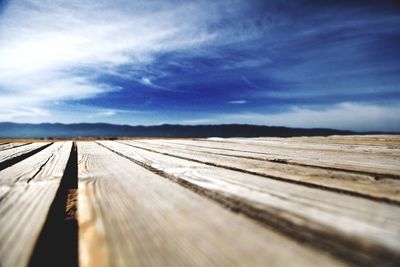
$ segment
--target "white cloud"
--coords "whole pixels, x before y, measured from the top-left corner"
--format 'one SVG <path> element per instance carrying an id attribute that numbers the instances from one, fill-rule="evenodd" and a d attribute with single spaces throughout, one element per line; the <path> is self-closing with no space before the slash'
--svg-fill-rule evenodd
<path id="1" fill-rule="evenodd" d="M 161 86 L 154 84 L 150 78 L 147 77 L 143 77 L 138 81 L 142 84 L 149 87 L 163 90 L 167 90 L 167 89 Z"/>
<path id="2" fill-rule="evenodd" d="M 215 122 L 215 121 L 212 120 L 214 119 L 208 119 L 204 118 L 206 119 L 190 119 L 181 121 L 180 123 L 188 125 L 194 125 L 203 124 L 207 124 Z"/>
<path id="3" fill-rule="evenodd" d="M 163 53 L 191 49 L 217 42 L 218 35 L 209 29 L 209 25 L 216 22 L 220 19 L 219 9 L 223 8 L 219 3 L 214 4 L 208 1 L 179 3 L 160 1 L 66 1 L 16 0 L 9 2 L 0 18 L 0 95 L 2 106 L 0 118 L 12 118 L 24 113 L 21 106 L 32 109 L 51 110 L 51 103 L 88 98 L 119 89 L 97 81 L 103 73 L 111 73 L 115 75 L 126 75 L 117 69 L 125 64 L 141 66 L 152 63 L 157 56 Z M 150 87 L 163 89 L 144 76 L 140 82 Z"/>
<path id="4" fill-rule="evenodd" d="M 196 119 L 202 121 L 209 123 L 241 123 L 265 125 L 276 126 L 283 126 L 309 128 L 332 128 L 348 130 L 367 131 L 400 131 L 400 106 L 387 106 L 385 107 L 373 105 L 353 103 L 343 103 L 324 109 L 313 109 L 301 107 L 295 107 L 286 112 L 273 114 L 261 113 L 251 113 L 223 114 L 212 116 L 207 119 Z"/>
<path id="5" fill-rule="evenodd" d="M 7 109 L 7 112 L 0 112 L 0 121 L 14 121 L 17 119 L 22 117 L 27 119 L 28 121 L 36 117 L 47 118 L 51 115 L 50 114 L 47 110 L 39 109 L 41 108 L 29 107 L 18 107 L 20 108 L 15 108 Z"/>
<path id="6" fill-rule="evenodd" d="M 245 104 L 248 102 L 245 100 L 231 100 L 233 101 L 229 101 L 228 103 L 233 104 Z"/>
<path id="7" fill-rule="evenodd" d="M 142 84 L 150 86 L 153 85 L 150 79 L 146 77 L 142 77 L 141 82 Z"/>
<path id="8" fill-rule="evenodd" d="M 100 116 L 110 117 L 113 116 L 117 114 L 117 111 L 113 110 L 107 110 L 99 112 L 95 115 Z"/>

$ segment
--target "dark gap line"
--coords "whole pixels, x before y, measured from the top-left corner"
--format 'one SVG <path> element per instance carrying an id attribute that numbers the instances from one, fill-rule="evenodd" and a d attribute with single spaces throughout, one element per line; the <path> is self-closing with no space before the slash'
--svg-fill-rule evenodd
<path id="1" fill-rule="evenodd" d="M 258 160 L 271 162 L 275 163 L 286 164 L 305 167 L 323 169 L 323 170 L 342 171 L 351 173 L 356 174 L 366 175 L 374 177 L 375 180 L 388 179 L 395 179 L 400 180 L 400 175 L 388 174 L 383 174 L 375 173 L 367 171 L 363 171 L 348 169 L 344 169 L 333 167 L 325 166 L 310 164 L 295 162 L 285 159 L 266 159 L 253 157 L 249 157 L 237 155 L 221 154 L 222 155 L 233 157 L 246 158 Z M 183 144 L 174 142 L 170 142 L 173 144 L 178 145 L 183 145 L 187 146 L 218 150 L 223 150 L 237 152 L 241 152 L 257 154 L 262 155 L 268 155 L 272 156 L 275 154 L 267 153 L 250 151 L 246 150 L 242 150 L 223 148 L 214 148 L 206 146 L 190 144 Z M 218 152 L 213 154 L 219 154 Z M 217 142 L 216 140 L 212 142 Z"/>
<path id="2" fill-rule="evenodd" d="M 38 239 L 29 263 L 29 267 L 44 267 L 48 266 L 73 267 L 78 267 L 78 223 L 75 216 L 76 210 L 76 193 L 78 186 L 77 148 L 75 141 L 72 146 L 68 162 L 53 202 L 50 207 L 49 212 L 44 225 Z M 75 210 L 72 217 L 70 210 Z"/>
<path id="3" fill-rule="evenodd" d="M 43 146 L 35 149 L 29 152 L 23 154 L 16 157 L 12 158 L 0 163 L 0 170 L 2 170 L 11 166 L 33 155 L 43 150 L 53 144 L 54 143 L 50 143 L 48 144 Z"/>
<path id="4" fill-rule="evenodd" d="M 277 176 L 262 173 L 253 171 L 246 170 L 239 168 L 222 165 L 210 162 L 208 162 L 186 157 L 159 151 L 153 149 L 141 147 L 128 143 L 116 141 L 125 145 L 155 153 L 195 162 L 215 167 L 222 168 L 230 170 L 258 176 L 270 179 L 299 185 L 323 190 L 338 193 L 356 197 L 364 198 L 373 201 L 380 202 L 396 206 L 400 206 L 400 202 L 399 201 L 383 197 L 378 197 L 344 189 L 326 186 L 307 182 L 293 180 Z"/>
<path id="5" fill-rule="evenodd" d="M 14 146 L 9 147 L 4 149 L 0 149 L 0 151 L 4 151 L 15 148 L 27 145 L 32 144 L 31 142 L 27 143 L 24 143 Z M 4 143 L 7 144 L 11 144 L 9 143 Z"/>
<path id="6" fill-rule="evenodd" d="M 26 181 L 26 183 L 28 183 L 29 184 L 42 170 L 47 163 L 54 157 L 54 153 L 52 153 L 48 159 L 42 164 L 33 176 Z"/>
<path id="7" fill-rule="evenodd" d="M 310 222 L 307 224 L 298 224 L 280 215 L 281 211 L 272 208 L 264 209 L 257 208 L 251 204 L 239 199 L 199 186 L 179 177 L 165 172 L 140 161 L 131 158 L 119 152 L 100 143 L 96 143 L 101 146 L 122 157 L 160 176 L 178 184 L 202 196 L 212 200 L 226 208 L 234 212 L 242 214 L 268 228 L 279 232 L 292 239 L 309 246 L 327 253 L 338 259 L 352 265 L 363 267 L 368 266 L 374 267 L 379 266 L 397 267 L 400 260 L 400 255 L 390 250 L 378 245 L 372 243 L 368 243 L 348 237 L 339 235 L 334 230 L 330 231 L 325 227 L 326 231 L 320 230 L 317 224 Z"/>

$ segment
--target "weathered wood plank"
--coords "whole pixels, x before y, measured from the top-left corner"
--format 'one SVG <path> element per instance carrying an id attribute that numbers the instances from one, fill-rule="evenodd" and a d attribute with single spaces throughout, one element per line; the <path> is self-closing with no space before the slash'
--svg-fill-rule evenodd
<path id="1" fill-rule="evenodd" d="M 364 153 L 332 151 L 321 150 L 317 151 L 313 149 L 303 149 L 299 147 L 289 148 L 290 147 L 271 146 L 267 144 L 255 143 L 238 142 L 234 140 L 224 139 L 222 142 L 220 138 L 218 141 L 206 140 L 166 140 L 162 142 L 172 143 L 211 149 L 225 153 L 234 153 L 250 157 L 254 157 L 265 160 L 282 162 L 292 164 L 347 170 L 362 173 L 375 174 L 378 179 L 386 177 L 399 178 L 400 168 L 400 157 L 397 155 L 386 155 L 371 153 Z"/>
<path id="2" fill-rule="evenodd" d="M 300 140 L 302 142 L 313 142 L 311 143 L 319 142 L 337 144 L 362 145 L 381 146 L 389 147 L 394 146 L 398 148 L 398 146 L 400 143 L 400 135 L 349 135 L 345 136 L 337 135 L 322 137 L 300 137 L 286 138 L 296 141 Z M 261 137 L 261 139 L 270 139 L 270 137 Z M 278 138 L 281 139 L 283 138 Z"/>
<path id="3" fill-rule="evenodd" d="M 80 246 L 80 266 L 241 266 L 286 266 L 290 263 L 294 263 L 298 266 L 339 266 L 344 264 L 322 252 L 317 253 L 312 249 L 297 243 L 244 217 L 236 215 L 211 201 L 173 183 L 92 142 L 78 142 L 79 174 L 78 214 Z"/>
<path id="4" fill-rule="evenodd" d="M 247 144 L 264 145 L 270 147 L 275 147 L 295 150 L 299 149 L 303 150 L 322 151 L 326 151 L 364 155 L 370 154 L 388 156 L 400 156 L 400 139 L 395 139 L 388 143 L 376 141 L 376 144 L 359 144 L 355 141 L 354 143 L 343 143 L 339 138 L 336 144 L 333 142 L 334 138 L 319 138 L 311 137 L 307 138 L 303 137 L 299 138 L 267 138 L 232 138 L 218 139 L 212 138 L 203 140 L 239 143 Z M 399 140 L 396 146 L 395 140 Z"/>
<path id="5" fill-rule="evenodd" d="M 39 152 L 24 160 L 17 163 L 9 168 L 0 171 L 0 192 L 5 192 L 12 188 L 17 182 L 21 182 L 21 184 L 27 183 L 29 179 L 35 178 L 35 182 L 39 180 L 43 177 L 46 179 L 51 178 L 51 176 L 61 177 L 63 173 L 65 167 L 61 164 L 57 165 L 58 164 L 53 165 L 53 168 L 60 168 L 58 169 L 49 169 L 50 164 L 44 169 L 45 165 L 55 159 L 59 158 L 58 154 L 60 149 L 64 149 L 65 146 L 72 143 L 56 142 Z M 0 200 L 4 196 L 0 193 Z"/>
<path id="6" fill-rule="evenodd" d="M 371 175 L 355 173 L 310 167 L 279 163 L 237 156 L 228 153 L 220 154 L 214 150 L 188 146 L 184 147 L 179 146 L 159 140 L 149 140 L 145 141 L 125 141 L 121 142 L 131 145 L 168 155 L 196 161 L 212 165 L 241 171 L 287 181 L 292 181 L 309 185 L 316 185 L 328 189 L 340 190 L 352 194 L 356 194 L 368 198 L 393 202 L 400 204 L 400 180 L 391 178 L 377 180 Z"/>
<path id="7" fill-rule="evenodd" d="M 264 178 L 257 176 L 219 168 L 155 153 L 116 142 L 102 141 L 101 144 L 143 166 L 160 173 L 169 178 L 207 194 L 215 198 L 228 203 L 246 214 L 263 220 L 277 227 L 283 227 L 287 224 L 289 229 L 282 229 L 294 236 L 301 235 L 300 239 L 304 238 L 331 248 L 331 252 L 343 257 L 348 256 L 360 264 L 368 264 L 389 265 L 399 260 L 400 234 L 400 207 L 313 188 Z M 258 214 L 247 214 L 253 212 Z M 352 255 L 348 255 L 350 250 Z"/>
<path id="8" fill-rule="evenodd" d="M 33 143 L 26 145 L 17 147 L 2 151 L 0 151 L 0 170 L 10 166 L 15 163 L 34 153 L 47 146 L 51 143 L 47 142 L 36 142 L 38 143 Z"/>
<path id="9" fill-rule="evenodd" d="M 29 144 L 29 143 L 14 142 L 12 143 L 6 143 L 0 144 L 0 151 L 2 151 L 17 147 Z"/>
<path id="10" fill-rule="evenodd" d="M 23 266 L 27 266 L 37 240 L 45 221 L 51 205 L 53 201 L 70 154 L 72 142 L 58 142 L 30 157 L 4 170 L 0 171 L 0 186 L 2 194 L 0 198 L 0 264 L 2 267 Z"/>

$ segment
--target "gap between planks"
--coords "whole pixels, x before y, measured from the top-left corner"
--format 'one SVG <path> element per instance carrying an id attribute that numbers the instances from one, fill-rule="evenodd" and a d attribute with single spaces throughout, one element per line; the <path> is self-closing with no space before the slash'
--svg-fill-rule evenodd
<path id="1" fill-rule="evenodd" d="M 301 174 L 302 170 L 298 170 L 298 175 L 290 175 L 284 176 L 285 170 L 281 171 L 281 176 L 271 174 L 271 169 L 262 169 L 258 171 L 250 170 L 252 168 L 240 166 L 232 162 L 236 158 L 244 158 L 243 162 L 249 160 L 255 165 L 254 161 L 259 164 L 262 164 L 262 160 L 255 158 L 244 157 L 220 154 L 214 154 L 225 157 L 220 160 L 213 160 L 205 155 L 206 152 L 199 152 L 194 150 L 187 156 L 182 156 L 182 152 L 178 150 L 174 152 L 172 147 L 165 146 L 164 149 L 156 148 L 148 148 L 154 143 L 144 143 L 137 141 L 132 142 L 118 141 L 120 143 L 128 145 L 136 148 L 177 158 L 191 161 L 216 167 L 224 168 L 230 170 L 256 175 L 267 178 L 301 185 L 329 191 L 335 192 L 368 199 L 389 204 L 400 206 L 400 199 L 398 191 L 392 192 L 385 191 L 376 193 L 377 192 L 370 192 L 367 190 L 375 190 L 383 185 L 376 184 L 372 184 L 365 188 L 366 184 L 363 189 L 357 191 L 357 181 L 351 182 L 345 185 L 346 180 L 341 184 L 332 178 L 323 178 L 324 173 L 320 173 L 320 177 L 311 179 L 307 177 L 303 180 Z M 393 181 L 397 183 L 397 188 L 395 184 L 388 186 L 388 190 L 396 190 L 400 185 L 400 181 Z M 352 171 L 340 170 L 342 176 L 351 175 Z M 320 169 L 317 167 L 312 167 L 308 165 L 306 170 L 310 171 L 310 169 Z M 196 159 L 195 154 L 202 156 L 202 160 Z M 274 165 L 278 165 L 283 163 L 274 161 Z M 163 152 L 171 148 L 173 152 Z M 327 169 L 322 167 L 321 169 L 325 170 Z M 328 176 L 333 174 L 324 174 Z M 340 180 L 341 176 L 336 180 Z M 228 160 L 230 156 L 231 161 Z"/>
<path id="2" fill-rule="evenodd" d="M 78 267 L 78 225 L 76 216 L 78 187 L 77 156 L 77 147 L 75 142 L 73 142 L 70 153 L 60 184 L 50 208 L 45 222 L 36 244 L 29 262 L 29 267 L 55 266 L 66 267 Z"/>
<path id="3" fill-rule="evenodd" d="M 261 160 L 288 164 L 300 166 L 318 168 L 330 170 L 345 170 L 357 174 L 369 175 L 378 179 L 384 178 L 386 177 L 394 179 L 400 179 L 398 172 L 394 173 L 393 171 L 389 172 L 383 168 L 380 169 L 381 172 L 368 171 L 369 168 L 356 168 L 355 163 L 351 166 L 340 164 L 342 167 L 335 167 L 335 164 L 330 164 L 326 162 L 316 162 L 314 158 L 309 158 L 299 159 L 290 154 L 280 154 L 262 151 L 259 149 L 262 148 L 268 150 L 268 144 L 260 144 L 257 147 L 256 143 L 240 143 L 233 139 L 231 140 L 220 139 L 216 140 L 212 139 L 198 139 L 194 140 L 156 140 L 171 145 L 185 146 L 209 149 L 210 150 L 221 150 L 229 152 L 236 152 L 254 155 L 247 158 L 251 158 Z M 279 148 L 276 145 L 271 147 L 275 150 Z M 240 144 L 243 148 L 239 149 L 236 147 Z M 285 148 L 288 152 L 294 149 Z M 361 153 L 351 153 L 360 156 Z M 306 149 L 307 153 L 311 151 L 310 149 Z M 395 155 L 398 157 L 400 156 L 399 152 Z M 336 151 L 326 151 L 331 153 Z M 366 153 L 366 155 L 371 155 L 371 153 Z M 315 161 L 315 163 L 310 163 L 310 161 Z"/>
<path id="4" fill-rule="evenodd" d="M 0 171 L 0 187 L 6 189 L 0 202 L 0 266 L 4 267 L 13 266 L 77 266 L 69 263 L 77 260 L 77 255 L 73 256 L 73 243 L 66 241 L 72 238 L 77 231 L 72 220 L 69 226 L 61 222 L 65 214 L 65 189 L 72 186 L 71 181 L 75 179 L 70 170 L 75 166 L 74 159 L 74 145 L 70 142 L 57 142 L 28 158 Z M 75 151 L 75 162 L 76 160 L 76 149 Z"/>
<path id="5" fill-rule="evenodd" d="M 41 151 L 51 145 L 53 143 L 33 143 L 23 146 L 13 147 L 13 148 L 6 150 L 0 151 L 0 170 L 2 170 L 11 166 L 37 153 Z"/>
<path id="6" fill-rule="evenodd" d="M 368 242 L 364 239 L 359 240 L 355 237 L 347 237 L 334 231 L 330 232 L 326 226 L 325 231 L 321 231 L 320 226 L 314 227 L 307 225 L 298 225 L 289 219 L 281 216 L 285 213 L 273 211 L 273 209 L 257 208 L 258 206 L 247 202 L 240 198 L 239 199 L 214 190 L 210 190 L 180 177 L 164 171 L 147 163 L 145 158 L 139 160 L 118 151 L 108 145 L 116 142 L 100 142 L 101 145 L 118 154 L 129 159 L 137 164 L 184 186 L 215 200 L 224 205 L 236 211 L 239 211 L 248 216 L 281 231 L 286 234 L 302 242 L 306 241 L 310 245 L 326 250 L 327 248 L 333 254 L 354 264 L 367 265 L 377 264 L 391 266 L 397 261 L 399 261 L 399 254 L 373 243 Z M 155 165 L 160 166 L 160 162 Z"/>
<path id="7" fill-rule="evenodd" d="M 80 194 L 79 192 L 80 256 L 82 267 L 93 266 L 252 266 L 284 266 L 296 262 L 296 266 L 311 266 L 346 265 L 342 260 L 332 257 L 325 251 L 316 251 L 272 229 L 267 229 L 249 218 L 233 213 L 214 202 L 165 179 L 159 175 L 140 166 L 95 143 L 77 143 L 80 152 L 79 169 Z"/>
<path id="8" fill-rule="evenodd" d="M 324 232 L 314 236 L 308 236 L 307 229 L 305 235 L 299 235 L 298 231 L 302 231 L 297 226 L 276 216 L 276 213 L 268 213 L 263 209 L 258 209 L 252 205 L 248 205 L 239 199 L 228 199 L 226 195 L 207 190 L 200 186 L 191 183 L 139 161 L 137 161 L 107 147 L 106 148 L 123 157 L 128 159 L 158 175 L 162 176 L 213 200 L 234 211 L 242 213 L 255 220 L 258 221 L 274 230 L 278 230 L 286 235 L 299 241 L 304 242 L 325 252 L 331 249 L 338 249 L 334 246 L 343 246 L 339 249 L 347 249 L 350 251 L 328 251 L 340 259 L 356 265 L 371 266 L 375 264 L 382 266 L 393 266 L 397 263 L 398 257 L 393 258 L 393 254 L 389 254 L 384 250 L 375 250 L 372 258 L 367 256 L 364 259 L 362 255 L 352 256 L 348 255 L 352 248 L 358 248 L 360 243 L 353 244 L 351 239 L 348 243 L 341 243 L 334 239 L 331 235 L 327 235 Z M 40 237 L 40 239 L 48 239 L 55 230 L 67 233 L 76 239 L 72 244 L 75 248 L 72 253 L 77 253 L 77 239 L 76 211 L 77 191 L 73 188 L 77 188 L 77 156 L 75 147 L 75 152 L 71 151 L 66 170 L 61 181 L 61 184 L 51 207 Z M 57 252 L 59 245 L 52 247 L 52 241 L 38 241 L 31 261 L 30 266 L 45 266 L 44 262 L 50 259 L 43 261 L 43 255 L 60 255 L 56 259 L 50 260 L 54 264 L 60 265 L 59 260 L 67 254 L 72 252 Z M 67 230 L 68 226 L 62 226 L 62 220 L 72 221 L 76 226 L 72 226 L 72 230 Z M 77 255 L 75 256 L 69 256 L 65 262 L 77 260 Z M 75 185 L 70 185 L 71 181 L 64 177 L 73 177 Z M 386 261 L 376 258 L 377 254 L 381 257 L 387 257 Z M 363 244 L 366 250 L 370 249 L 367 244 Z M 61 266 L 76 266 L 76 263 Z M 62 217 L 53 214 L 60 214 L 61 209 Z M 76 168 L 76 170 L 70 171 L 71 168 Z M 64 184 L 68 181 L 68 186 Z M 71 172 L 76 174 L 71 175 Z M 319 243 L 318 245 L 312 243 Z"/>

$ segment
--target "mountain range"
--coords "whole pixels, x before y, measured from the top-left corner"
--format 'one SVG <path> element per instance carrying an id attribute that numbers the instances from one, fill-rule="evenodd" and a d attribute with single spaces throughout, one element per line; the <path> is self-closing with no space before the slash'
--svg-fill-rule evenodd
<path id="1" fill-rule="evenodd" d="M 89 137 L 104 138 L 131 137 L 153 137 L 192 138 L 215 137 L 259 137 L 263 136 L 278 137 L 311 136 L 345 135 L 356 134 L 380 134 L 380 132 L 373 132 L 363 133 L 351 131 L 320 128 L 295 128 L 272 126 L 267 126 L 239 124 L 201 125 L 177 125 L 167 124 L 151 126 L 141 126 L 121 125 L 102 123 L 77 123 L 73 124 L 51 123 L 32 124 L 24 123 L 0 122 L 0 138 L 85 138 Z"/>

